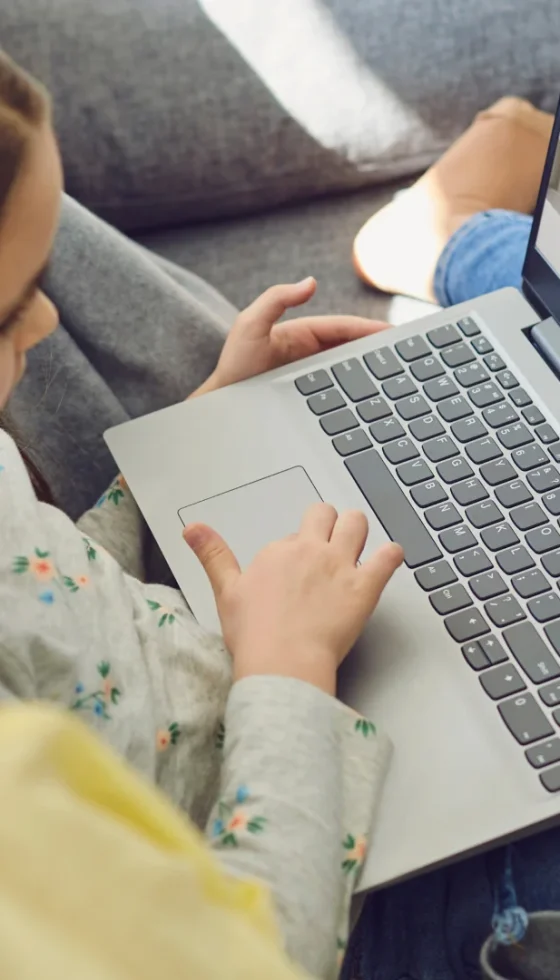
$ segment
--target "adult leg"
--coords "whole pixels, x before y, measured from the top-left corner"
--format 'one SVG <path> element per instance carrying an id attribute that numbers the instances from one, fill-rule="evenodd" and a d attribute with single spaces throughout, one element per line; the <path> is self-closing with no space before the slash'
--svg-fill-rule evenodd
<path id="1" fill-rule="evenodd" d="M 115 466 L 102 438 L 103 431 L 110 426 L 183 399 L 210 374 L 218 358 L 225 335 L 235 315 L 235 309 L 201 280 L 149 254 L 69 199 L 64 200 L 61 223 L 44 289 L 59 308 L 61 325 L 52 337 L 30 354 L 27 372 L 9 404 L 14 424 L 51 485 L 57 502 L 74 518 L 92 504 L 113 477 Z"/>
<path id="2" fill-rule="evenodd" d="M 491 931 L 495 895 L 504 875 L 504 849 L 499 849 L 384 890 L 368 898 L 351 944 L 345 967 L 344 977 L 363 980 L 478 980 L 482 976 L 479 966 L 480 947 Z M 516 843 L 512 849 L 513 876 L 519 904 L 529 912 L 541 910 L 560 910 L 560 829 L 554 829 Z"/>
<path id="3" fill-rule="evenodd" d="M 433 301 L 437 297 L 433 282 L 438 260 L 449 241 L 475 216 L 492 209 L 505 209 L 527 215 L 531 213 L 535 206 L 553 121 L 553 117 L 516 98 L 504 98 L 476 118 L 473 124 L 434 166 L 411 188 L 397 195 L 393 201 L 370 219 L 355 238 L 353 257 L 357 273 L 368 282 L 387 292 L 404 293 Z M 490 249 L 490 258 L 497 267 L 500 257 L 496 250 Z"/>

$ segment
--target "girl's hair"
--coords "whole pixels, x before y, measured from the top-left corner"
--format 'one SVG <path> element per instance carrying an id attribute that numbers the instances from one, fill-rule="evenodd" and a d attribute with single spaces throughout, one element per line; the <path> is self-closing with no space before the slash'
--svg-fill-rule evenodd
<path id="1" fill-rule="evenodd" d="M 44 88 L 0 50 L 0 223 L 11 191 L 25 163 L 32 139 L 37 130 L 50 116 L 50 100 Z M 52 497 L 47 484 L 33 460 L 20 446 L 34 488 L 39 498 L 51 501 Z M 14 428 L 7 415 L 0 411 L 0 426 L 15 437 Z"/>

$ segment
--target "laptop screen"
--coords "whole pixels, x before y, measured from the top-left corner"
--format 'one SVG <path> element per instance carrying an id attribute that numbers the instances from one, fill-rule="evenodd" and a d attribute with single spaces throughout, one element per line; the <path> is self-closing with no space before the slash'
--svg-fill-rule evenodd
<path id="1" fill-rule="evenodd" d="M 529 243 L 523 271 L 523 289 L 532 304 L 543 318 L 551 316 L 560 324 L 560 102 L 559 102 L 544 170 Z"/>

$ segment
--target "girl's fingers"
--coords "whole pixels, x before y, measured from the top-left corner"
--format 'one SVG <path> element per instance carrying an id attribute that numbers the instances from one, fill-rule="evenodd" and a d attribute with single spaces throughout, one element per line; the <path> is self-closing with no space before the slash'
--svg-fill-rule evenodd
<path id="1" fill-rule="evenodd" d="M 385 322 L 354 316 L 333 316 L 305 317 L 279 324 L 276 330 L 294 341 L 299 336 L 312 336 L 317 344 L 323 348 L 328 348 L 368 336 L 387 329 L 390 325 Z"/>
<path id="2" fill-rule="evenodd" d="M 190 524 L 183 530 L 183 537 L 200 562 L 211 584 L 216 599 L 218 601 L 223 590 L 231 580 L 238 577 L 241 573 L 237 560 L 225 541 L 212 528 L 202 524 Z"/>
<path id="3" fill-rule="evenodd" d="M 339 517 L 333 530 L 330 539 L 331 545 L 344 559 L 356 564 L 361 555 L 367 539 L 369 528 L 367 518 L 362 512 L 356 510 L 345 512 Z"/>
<path id="4" fill-rule="evenodd" d="M 402 546 L 390 542 L 381 546 L 361 567 L 357 572 L 361 577 L 367 592 L 367 600 L 372 612 L 377 604 L 385 587 L 398 567 L 402 564 L 404 557 Z"/>
<path id="5" fill-rule="evenodd" d="M 290 308 L 301 305 L 309 300 L 316 290 L 316 281 L 312 276 L 294 284 L 279 284 L 271 287 L 263 293 L 236 318 L 236 328 L 242 327 L 245 338 L 255 338 L 267 336 L 276 322 Z"/>
<path id="6" fill-rule="evenodd" d="M 307 538 L 319 539 L 325 541 L 329 541 L 333 530 L 336 524 L 338 515 L 334 507 L 325 503 L 318 503 L 311 506 L 306 512 L 303 517 L 300 529 L 300 536 Z"/>

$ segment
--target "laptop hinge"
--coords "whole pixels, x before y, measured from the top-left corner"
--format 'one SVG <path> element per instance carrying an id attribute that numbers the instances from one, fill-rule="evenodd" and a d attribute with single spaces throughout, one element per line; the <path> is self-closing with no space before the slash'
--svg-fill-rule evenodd
<path id="1" fill-rule="evenodd" d="M 530 332 L 531 340 L 543 358 L 559 378 L 560 376 L 560 327 L 557 322 L 553 317 L 549 317 L 533 327 Z"/>

